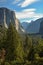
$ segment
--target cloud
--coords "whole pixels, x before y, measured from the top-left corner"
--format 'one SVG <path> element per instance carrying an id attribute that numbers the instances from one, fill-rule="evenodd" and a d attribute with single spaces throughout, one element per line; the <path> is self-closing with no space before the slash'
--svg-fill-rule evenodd
<path id="1" fill-rule="evenodd" d="M 25 7 L 35 2 L 40 1 L 38 0 L 24 0 L 23 2 L 18 4 L 18 6 Z"/>
<path id="2" fill-rule="evenodd" d="M 25 18 L 29 18 L 34 17 L 32 16 L 36 13 L 34 11 L 37 9 L 26 9 L 21 12 L 14 12 L 16 13 L 16 17 L 19 19 Z"/>
<path id="3" fill-rule="evenodd" d="M 19 19 L 24 19 L 24 20 L 28 18 L 28 19 L 35 20 L 40 18 L 43 17 L 43 14 L 42 13 L 38 13 L 34 12 L 37 10 L 34 8 L 32 9 L 26 9 L 20 12 L 14 12 L 16 13 L 16 17 Z M 26 21 L 29 22 L 30 22 L 30 20 Z"/>
<path id="4" fill-rule="evenodd" d="M 22 22 L 25 22 L 30 23 L 32 21 L 30 20 L 22 20 Z"/>
<path id="5" fill-rule="evenodd" d="M 29 12 L 36 11 L 36 9 L 34 8 L 30 9 L 26 9 L 22 10 L 24 12 Z"/>
<path id="6" fill-rule="evenodd" d="M 43 17 L 43 13 L 37 13 L 39 14 L 35 13 L 35 17 L 34 15 L 33 20 L 36 20 Z"/>
<path id="7" fill-rule="evenodd" d="M 15 0 L 11 3 L 13 4 L 17 4 L 17 6 L 24 7 L 25 7 L 35 2 L 39 1 L 41 0 L 21 0 L 23 1 L 19 0 Z"/>
<path id="8" fill-rule="evenodd" d="M 15 0 L 11 3 L 13 4 L 17 4 L 20 0 Z"/>
<path id="9" fill-rule="evenodd" d="M 0 0 L 0 3 L 6 2 L 6 0 Z"/>

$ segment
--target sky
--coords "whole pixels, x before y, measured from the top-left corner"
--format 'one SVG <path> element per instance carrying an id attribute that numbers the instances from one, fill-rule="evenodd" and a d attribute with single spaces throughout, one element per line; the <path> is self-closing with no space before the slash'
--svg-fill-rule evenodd
<path id="1" fill-rule="evenodd" d="M 20 20 L 21 24 L 22 22 L 26 22 L 30 23 L 30 22 L 43 17 L 43 0 L 0 0 L 0 7 L 5 7 L 10 9 L 11 10 L 15 11 L 16 17 Z"/>

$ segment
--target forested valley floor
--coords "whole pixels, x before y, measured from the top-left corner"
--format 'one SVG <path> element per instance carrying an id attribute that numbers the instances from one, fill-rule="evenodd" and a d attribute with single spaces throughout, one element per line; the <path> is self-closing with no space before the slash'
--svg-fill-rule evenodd
<path id="1" fill-rule="evenodd" d="M 0 65 L 43 65 L 43 38 L 41 36 L 37 36 L 25 35 L 25 37 L 21 37 L 20 35 L 16 30 L 13 24 L 11 23 L 10 22 L 9 27 L 8 29 L 3 28 L 5 27 L 0 27 Z"/>

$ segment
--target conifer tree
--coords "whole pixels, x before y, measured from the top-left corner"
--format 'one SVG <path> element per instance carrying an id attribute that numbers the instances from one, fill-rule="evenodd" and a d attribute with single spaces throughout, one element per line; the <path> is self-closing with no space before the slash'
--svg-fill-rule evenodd
<path id="1" fill-rule="evenodd" d="M 25 52 L 25 56 L 28 61 L 28 56 L 32 45 L 32 41 L 31 36 L 30 38 L 27 34 L 26 36 L 25 43 L 25 50 L 24 48 Z"/>
<path id="2" fill-rule="evenodd" d="M 11 60 L 23 60 L 23 49 L 22 42 L 19 35 L 16 30 L 13 24 L 11 22 L 7 31 L 7 35 L 6 46 L 6 59 Z"/>
<path id="3" fill-rule="evenodd" d="M 6 39 L 6 35 L 7 29 L 5 27 L 1 27 L 0 30 L 0 49 L 4 47 Z"/>

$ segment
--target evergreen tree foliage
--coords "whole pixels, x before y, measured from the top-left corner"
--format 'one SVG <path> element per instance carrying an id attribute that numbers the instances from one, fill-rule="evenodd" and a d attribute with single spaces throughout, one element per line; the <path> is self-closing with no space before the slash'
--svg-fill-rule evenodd
<path id="1" fill-rule="evenodd" d="M 0 49 L 4 47 L 6 45 L 4 44 L 6 40 L 6 35 L 7 29 L 4 27 L 0 27 Z"/>
<path id="2" fill-rule="evenodd" d="M 27 34 L 26 36 L 25 43 L 24 47 L 25 57 L 28 61 L 28 56 L 31 48 L 32 46 L 32 41 L 31 36 L 30 38 Z"/>
<path id="3" fill-rule="evenodd" d="M 43 38 L 39 37 L 41 36 L 37 36 L 35 37 L 30 35 L 26 35 L 26 38 L 24 35 L 23 40 L 20 36 L 20 35 L 16 30 L 15 26 L 11 23 L 10 22 L 8 29 L 7 29 L 4 27 L 0 27 L 0 64 L 4 65 L 2 64 L 4 63 L 6 65 L 6 64 L 10 65 L 14 65 L 15 63 L 15 65 L 19 64 L 22 65 L 23 62 L 23 65 L 36 65 L 34 64 L 39 65 L 43 65 Z M 6 52 L 4 58 L 5 56 L 5 60 L 3 61 L 6 61 L 2 63 L 1 60 L 1 53 L 3 55 L 2 51 L 3 51 L 2 49 L 6 50 L 5 51 Z M 25 39 L 25 44 L 24 42 Z"/>
<path id="4" fill-rule="evenodd" d="M 13 24 L 11 22 L 7 31 L 7 38 L 5 46 L 6 46 L 6 59 L 11 60 L 15 60 L 13 59 L 18 60 L 23 60 L 23 51 L 22 40 L 21 42 L 20 37 L 15 28 Z"/>
<path id="5" fill-rule="evenodd" d="M 34 55 L 35 53 L 33 44 L 32 42 L 32 46 L 29 53 L 28 57 L 29 61 L 33 61 L 34 59 Z"/>

